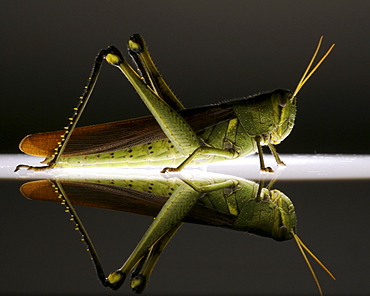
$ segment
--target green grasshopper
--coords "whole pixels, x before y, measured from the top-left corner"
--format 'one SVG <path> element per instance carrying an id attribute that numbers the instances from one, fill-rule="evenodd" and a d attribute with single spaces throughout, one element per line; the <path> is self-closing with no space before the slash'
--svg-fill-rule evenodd
<path id="1" fill-rule="evenodd" d="M 130 66 L 116 47 L 112 46 L 105 50 L 101 50 L 96 58 L 91 76 L 79 103 L 64 130 L 60 131 L 34 134 L 25 137 L 20 144 L 20 150 L 27 154 L 44 157 L 46 166 L 36 167 L 25 165 L 17 165 L 15 172 L 22 167 L 33 170 L 40 170 L 56 167 L 126 167 L 165 166 L 162 172 L 179 171 L 190 163 L 196 165 L 229 159 L 233 159 L 258 152 L 262 171 L 274 171 L 269 167 L 265 167 L 261 145 L 268 145 L 278 165 L 284 165 L 274 147 L 289 135 L 294 125 L 296 114 L 296 97 L 299 91 L 332 50 L 334 43 L 313 69 L 309 72 L 321 45 L 322 37 L 310 62 L 298 84 L 293 92 L 281 89 L 223 103 L 190 109 L 186 109 L 172 92 L 156 68 L 141 36 L 137 34 L 130 37 L 128 44 L 128 50 L 137 67 L 137 72 Z M 110 64 L 119 68 L 130 82 L 150 111 L 152 116 L 104 124 L 75 128 L 95 85 L 104 59 Z"/>
<path id="2" fill-rule="evenodd" d="M 282 241 L 294 238 L 300 250 L 312 273 L 321 295 L 322 291 L 316 276 L 302 248 L 303 248 L 335 279 L 322 263 L 309 251 L 296 234 L 296 216 L 294 206 L 289 198 L 277 189 L 270 190 L 272 183 L 266 188 L 254 182 L 230 176 L 215 174 L 182 174 L 172 178 L 164 178 L 151 172 L 146 173 L 142 171 L 136 172 L 131 171 L 126 176 L 120 172 L 116 176 L 100 174 L 84 177 L 84 180 L 74 179 L 69 176 L 53 180 L 43 180 L 30 182 L 22 185 L 21 192 L 28 198 L 39 200 L 60 201 L 67 207 L 75 224 L 76 228 L 80 230 L 95 263 L 98 276 L 103 285 L 116 290 L 121 287 L 126 277 L 131 273 L 131 289 L 138 294 L 143 292 L 159 257 L 173 236 L 184 222 L 201 224 L 226 228 L 239 231 L 248 232 Z M 138 213 L 155 217 L 152 223 L 136 247 L 122 267 L 111 273 L 106 277 L 95 249 L 72 204 Z"/>

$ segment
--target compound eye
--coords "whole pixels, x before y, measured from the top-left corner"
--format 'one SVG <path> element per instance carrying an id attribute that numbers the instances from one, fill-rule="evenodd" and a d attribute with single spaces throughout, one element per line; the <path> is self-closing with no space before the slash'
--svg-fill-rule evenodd
<path id="1" fill-rule="evenodd" d="M 278 101 L 279 106 L 283 108 L 286 106 L 287 102 L 287 97 L 285 96 L 279 96 Z"/>
<path id="2" fill-rule="evenodd" d="M 287 239 L 288 237 L 288 230 L 286 226 L 281 226 L 279 229 L 279 237 L 283 240 Z"/>

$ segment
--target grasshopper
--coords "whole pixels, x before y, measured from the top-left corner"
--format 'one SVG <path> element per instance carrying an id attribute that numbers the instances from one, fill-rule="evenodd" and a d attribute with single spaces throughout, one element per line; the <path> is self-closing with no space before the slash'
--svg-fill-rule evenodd
<path id="1" fill-rule="evenodd" d="M 321 295 L 322 291 L 316 276 L 304 252 L 303 248 L 324 268 L 333 279 L 334 277 L 303 243 L 296 234 L 296 215 L 293 203 L 285 194 L 275 189 L 271 190 L 272 182 L 265 188 L 260 184 L 231 176 L 216 174 L 183 174 L 170 178 L 164 178 L 151 172 L 146 173 L 142 171 L 136 172 L 131 172 L 125 176 L 120 172 L 116 176 L 100 174 L 90 175 L 83 180 L 74 179 L 69 176 L 53 180 L 42 180 L 25 183 L 21 188 L 22 194 L 28 198 L 37 200 L 58 201 L 64 203 L 71 215 L 71 219 L 75 224 L 75 228 L 79 229 L 95 264 L 98 276 L 103 285 L 116 290 L 121 287 L 126 277 L 131 273 L 131 289 L 138 294 L 143 292 L 159 257 L 173 236 L 179 229 L 183 222 L 187 222 L 226 228 L 272 238 L 278 241 L 288 240 L 294 238 L 314 278 Z M 122 267 L 106 276 L 92 242 L 73 207 L 73 204 L 94 207 L 130 212 L 156 217 L 136 247 Z"/>
<path id="2" fill-rule="evenodd" d="M 190 163 L 196 165 L 245 156 L 258 151 L 261 171 L 274 171 L 265 165 L 261 146 L 268 145 L 278 165 L 285 165 L 274 148 L 289 135 L 294 125 L 296 114 L 296 97 L 299 91 L 328 55 L 333 48 L 333 44 L 318 63 L 310 70 L 320 48 L 323 36 L 321 37 L 314 54 L 294 91 L 279 89 L 244 98 L 198 108 L 186 109 L 166 84 L 153 62 L 143 38 L 136 33 L 128 40 L 128 50 L 136 66 L 137 72 L 131 67 L 117 48 L 112 46 L 100 51 L 96 58 L 93 69 L 84 93 L 80 98 L 79 103 L 64 130 L 28 135 L 20 142 L 20 150 L 27 154 L 44 157 L 46 166 L 36 167 L 25 165 L 17 165 L 15 172 L 23 167 L 33 170 L 42 170 L 55 167 L 128 167 L 163 166 L 163 172 L 179 171 Z M 104 124 L 75 128 L 94 88 L 104 59 L 110 64 L 120 69 L 132 85 L 150 111 L 152 116 Z"/>

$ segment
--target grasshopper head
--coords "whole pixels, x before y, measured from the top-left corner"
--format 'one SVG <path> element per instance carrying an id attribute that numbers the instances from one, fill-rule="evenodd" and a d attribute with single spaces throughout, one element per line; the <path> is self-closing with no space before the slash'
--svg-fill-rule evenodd
<path id="1" fill-rule="evenodd" d="M 259 195 L 255 198 L 248 201 L 248 202 L 243 208 L 238 216 L 233 228 L 240 231 L 247 231 L 261 236 L 270 237 L 278 241 L 287 240 L 293 238 L 292 233 L 296 233 L 296 217 L 294 207 L 290 199 L 283 193 L 277 190 L 269 190 L 266 188 L 262 188 Z"/>
<path id="2" fill-rule="evenodd" d="M 321 296 L 323 295 L 322 290 L 316 275 L 304 251 L 305 249 L 319 265 L 335 280 L 335 277 L 331 273 L 324 265 L 307 247 L 298 236 L 296 233 L 296 217 L 294 207 L 292 203 L 288 197 L 280 191 L 276 190 L 271 190 L 269 193 L 269 197 L 272 203 L 276 204 L 276 208 L 274 212 L 274 218 L 273 225 L 271 233 L 272 238 L 278 241 L 288 240 L 289 239 L 294 238 L 301 253 L 309 268 L 318 288 L 319 292 Z M 261 198 L 263 197 L 261 194 Z"/>
<path id="3" fill-rule="evenodd" d="M 278 241 L 281 241 L 289 239 L 294 238 L 301 253 L 309 268 L 317 286 L 321 296 L 323 295 L 322 290 L 316 275 L 304 251 L 305 249 L 317 263 L 335 280 L 335 277 L 331 273 L 324 265 L 307 247 L 298 236 L 296 233 L 296 217 L 294 207 L 292 203 L 288 197 L 280 191 L 276 190 L 271 190 L 270 195 L 271 201 L 276 204 L 277 208 L 274 215 L 274 223 L 273 228 L 271 233 L 273 238 Z"/>
<path id="4" fill-rule="evenodd" d="M 271 93 L 271 104 L 274 111 L 274 118 L 273 129 L 268 132 L 262 136 L 266 145 L 268 143 L 274 144 L 278 144 L 282 141 L 289 135 L 293 128 L 295 120 L 296 114 L 296 97 L 293 97 L 291 92 L 287 90 L 277 89 Z"/>
<path id="5" fill-rule="evenodd" d="M 318 68 L 329 54 L 334 46 L 334 43 L 310 72 L 310 70 L 320 48 L 323 37 L 321 36 L 320 40 L 314 53 L 303 75 L 295 88 L 294 92 L 283 90 L 276 90 L 271 93 L 271 98 L 275 114 L 278 114 L 278 116 L 275 120 L 275 125 L 272 131 L 267 134 L 263 135 L 264 144 L 272 143 L 270 144 L 278 144 L 287 137 L 290 133 L 293 127 L 296 113 L 296 96 L 303 86 Z M 277 124 L 276 119 L 279 119 Z"/>
<path id="6" fill-rule="evenodd" d="M 296 216 L 294 206 L 290 199 L 283 193 L 278 190 L 271 190 L 268 197 L 275 206 L 273 209 L 273 217 L 271 233 L 271 237 L 276 240 L 279 241 L 287 240 L 293 238 L 292 233 L 296 233 Z"/>
<path id="7" fill-rule="evenodd" d="M 278 144 L 286 138 L 290 133 L 293 127 L 296 114 L 296 96 L 303 86 L 318 68 L 333 49 L 334 43 L 314 67 L 310 72 L 310 70 L 320 48 L 323 36 L 321 37 L 317 47 L 303 75 L 295 88 L 294 92 L 279 89 L 269 93 L 272 105 L 273 113 L 268 114 L 265 109 L 260 109 L 265 113 L 266 113 L 264 117 L 260 116 L 266 123 L 264 124 L 265 132 L 261 129 L 253 135 L 261 137 L 263 145 L 272 144 Z M 269 115 L 270 117 L 270 121 L 265 117 Z"/>

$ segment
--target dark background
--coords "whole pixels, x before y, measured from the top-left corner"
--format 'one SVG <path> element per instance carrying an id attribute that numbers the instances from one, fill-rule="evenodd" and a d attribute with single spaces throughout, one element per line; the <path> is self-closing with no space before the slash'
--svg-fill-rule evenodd
<path id="1" fill-rule="evenodd" d="M 76 103 L 90 72 L 94 58 L 99 50 L 113 44 L 119 47 L 126 53 L 126 42 L 131 34 L 138 32 L 144 36 L 157 66 L 171 87 L 188 108 L 245 96 L 277 88 L 294 89 L 312 55 L 320 36 L 324 35 L 321 56 L 333 42 L 337 44 L 330 56 L 298 95 L 298 115 L 293 134 L 277 148 L 282 153 L 368 153 L 370 149 L 368 115 L 370 103 L 367 87 L 370 75 L 369 1 L 361 1 L 145 1 L 1 1 L 1 77 L 0 86 L 2 107 L 0 152 L 18 152 L 18 143 L 26 134 L 62 128 Z M 117 69 L 105 64 L 95 92 L 82 119 L 82 125 L 130 118 L 149 114 L 143 104 Z"/>
<path id="2" fill-rule="evenodd" d="M 95 56 L 99 50 L 113 44 L 125 51 L 126 40 L 133 33 L 141 33 L 147 41 L 152 55 L 163 76 L 185 105 L 191 107 L 208 104 L 282 87 L 294 89 L 310 59 L 320 36 L 325 36 L 320 57 L 333 42 L 337 44 L 330 56 L 298 95 L 298 117 L 292 134 L 277 149 L 282 153 L 343 153 L 368 154 L 370 149 L 368 115 L 370 101 L 368 95 L 370 38 L 369 33 L 370 1 L 231 1 L 0 1 L 0 48 L 1 70 L 0 91 L 2 111 L 0 118 L 0 153 L 17 153 L 19 140 L 28 133 L 59 129 L 64 125 L 85 85 Z M 158 264 L 145 294 L 153 294 L 287 294 L 318 295 L 315 285 L 294 243 L 280 243 L 235 232 L 187 224 L 175 237 Z M 27 201 L 18 192 L 20 180 L 1 184 L 3 212 L 0 216 L 0 293 L 27 294 L 58 294 L 77 293 L 114 295 L 99 285 L 84 248 L 60 205 Z M 293 199 L 296 206 L 301 237 L 334 273 L 339 281 L 333 282 L 316 267 L 325 295 L 365 294 L 369 292 L 367 276 L 370 272 L 368 253 L 369 242 L 368 201 L 369 183 L 362 181 L 333 181 L 329 182 L 281 182 L 276 186 Z M 150 223 L 150 219 L 105 211 L 81 209 L 81 214 L 97 246 L 107 271 L 114 270 L 123 263 Z M 90 124 L 146 115 L 148 111 L 117 69 L 104 64 L 99 83 L 82 119 L 82 124 Z M 130 293 L 126 284 L 121 293 Z"/>

